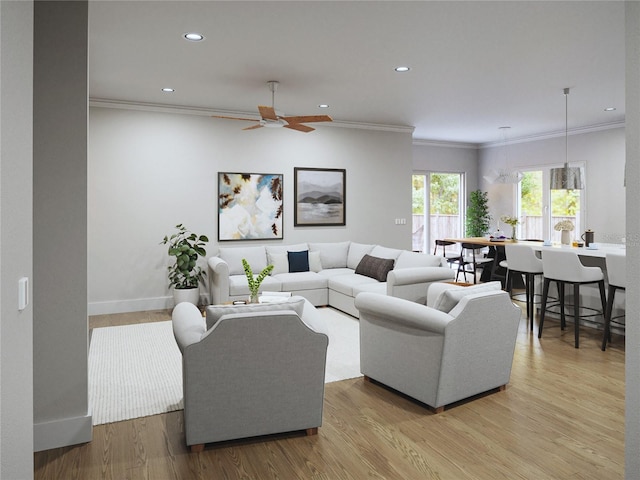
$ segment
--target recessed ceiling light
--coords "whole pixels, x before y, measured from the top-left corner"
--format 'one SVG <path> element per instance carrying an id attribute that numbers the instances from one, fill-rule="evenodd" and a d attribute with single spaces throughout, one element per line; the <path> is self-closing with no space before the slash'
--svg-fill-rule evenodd
<path id="1" fill-rule="evenodd" d="M 609 112 L 611 111 L 615 111 L 616 109 L 616 107 L 608 107 L 603 110 Z"/>
<path id="2" fill-rule="evenodd" d="M 184 38 L 190 41 L 194 42 L 198 42 L 204 40 L 205 37 L 201 34 L 193 32 L 188 33 L 184 34 Z"/>
<path id="3" fill-rule="evenodd" d="M 175 91 L 175 89 L 168 87 L 164 87 L 166 88 L 162 88 L 162 91 L 166 93 L 170 93 Z"/>
<path id="4" fill-rule="evenodd" d="M 329 108 L 329 105 L 327 104 L 319 104 L 318 107 L 321 108 Z"/>
<path id="5" fill-rule="evenodd" d="M 410 67 L 406 66 L 399 66 L 395 68 L 396 73 L 397 72 L 406 72 L 410 70 Z"/>

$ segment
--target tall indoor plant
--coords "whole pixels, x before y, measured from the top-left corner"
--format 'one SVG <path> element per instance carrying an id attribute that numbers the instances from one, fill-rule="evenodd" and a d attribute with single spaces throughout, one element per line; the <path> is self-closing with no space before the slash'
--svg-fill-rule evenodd
<path id="1" fill-rule="evenodd" d="M 168 244 L 168 255 L 175 257 L 175 264 L 168 266 L 170 284 L 173 288 L 174 300 L 175 305 L 185 300 L 198 306 L 199 300 L 199 284 L 204 282 L 206 272 L 197 264 L 198 258 L 206 256 L 205 244 L 209 241 L 206 235 L 198 235 L 186 229 L 181 223 L 175 227 L 178 231 L 170 236 L 165 236 L 161 244 Z"/>
<path id="2" fill-rule="evenodd" d="M 489 213 L 488 202 L 488 193 L 480 190 L 475 190 L 470 193 L 466 215 L 466 237 L 481 237 L 489 232 L 491 217 Z"/>

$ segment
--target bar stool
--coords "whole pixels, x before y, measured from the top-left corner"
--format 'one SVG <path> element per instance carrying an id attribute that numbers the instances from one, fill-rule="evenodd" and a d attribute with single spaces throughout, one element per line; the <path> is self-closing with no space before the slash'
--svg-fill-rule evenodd
<path id="1" fill-rule="evenodd" d="M 603 271 L 598 267 L 587 267 L 583 265 L 575 252 L 558 250 L 544 250 L 542 254 L 543 274 L 544 278 L 542 303 L 538 337 L 541 339 L 550 282 L 554 281 L 559 282 L 559 297 L 561 312 L 561 326 L 564 322 L 564 308 L 565 304 L 564 289 L 565 284 L 572 284 L 574 296 L 574 320 L 575 348 L 579 348 L 580 285 L 596 283 L 599 285 L 603 316 L 606 310 L 606 301 Z"/>
<path id="2" fill-rule="evenodd" d="M 620 289 L 625 291 L 626 283 L 626 255 L 607 253 L 605 258 L 608 277 L 608 283 L 609 283 L 605 317 L 605 325 L 601 350 L 605 351 L 607 343 L 611 341 L 610 325 L 612 321 L 612 314 L 616 290 Z"/>
<path id="3" fill-rule="evenodd" d="M 514 273 L 523 275 L 525 279 L 525 286 L 527 317 L 530 322 L 530 330 L 533 331 L 534 315 L 535 275 L 543 275 L 543 264 L 541 259 L 537 257 L 534 251 L 531 247 L 525 245 L 511 244 L 505 244 L 506 265 L 508 268 L 506 282 L 506 291 L 511 292 L 513 284 L 513 277 Z"/>

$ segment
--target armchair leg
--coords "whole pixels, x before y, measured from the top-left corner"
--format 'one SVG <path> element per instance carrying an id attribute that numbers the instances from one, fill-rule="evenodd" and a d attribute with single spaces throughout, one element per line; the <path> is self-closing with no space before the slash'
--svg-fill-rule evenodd
<path id="1" fill-rule="evenodd" d="M 199 453 L 204 451 L 205 444 L 194 444 L 196 445 L 191 445 L 190 448 L 192 453 Z"/>
<path id="2" fill-rule="evenodd" d="M 313 427 L 315 428 L 310 428 L 306 429 L 306 435 L 308 436 L 317 435 L 318 433 L 318 427 Z"/>
<path id="3" fill-rule="evenodd" d="M 434 408 L 434 412 L 435 414 L 439 414 L 443 412 L 445 408 L 444 406 L 439 406 L 441 407 Z"/>

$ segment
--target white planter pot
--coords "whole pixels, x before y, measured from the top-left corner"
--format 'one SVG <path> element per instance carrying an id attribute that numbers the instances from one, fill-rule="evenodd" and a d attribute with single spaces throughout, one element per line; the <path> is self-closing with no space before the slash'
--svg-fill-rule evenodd
<path id="1" fill-rule="evenodd" d="M 571 234 L 569 230 L 562 230 L 561 233 L 561 244 L 564 245 L 570 245 L 571 243 Z"/>
<path id="2" fill-rule="evenodd" d="M 173 291 L 174 303 L 174 307 L 180 303 L 184 302 L 188 302 L 198 306 L 200 298 L 199 288 L 181 289 L 175 289 L 174 287 Z"/>

